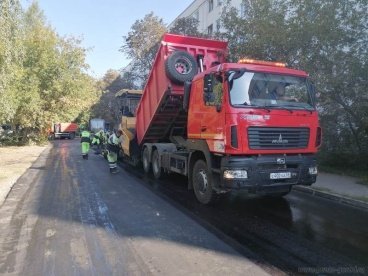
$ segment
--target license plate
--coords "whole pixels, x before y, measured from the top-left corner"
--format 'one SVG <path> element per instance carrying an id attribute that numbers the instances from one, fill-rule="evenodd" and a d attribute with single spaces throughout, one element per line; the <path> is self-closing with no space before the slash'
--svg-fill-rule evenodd
<path id="1" fill-rule="evenodd" d="M 277 173 L 270 173 L 270 179 L 287 179 L 291 178 L 291 172 L 281 172 Z"/>

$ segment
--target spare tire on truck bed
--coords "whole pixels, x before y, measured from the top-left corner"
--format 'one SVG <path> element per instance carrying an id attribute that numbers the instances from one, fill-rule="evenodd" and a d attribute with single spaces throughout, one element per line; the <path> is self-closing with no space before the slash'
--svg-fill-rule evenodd
<path id="1" fill-rule="evenodd" d="M 186 81 L 192 80 L 194 76 L 198 73 L 198 67 L 195 58 L 190 54 L 186 52 L 182 51 L 175 51 L 166 59 L 165 64 L 165 69 L 167 77 L 172 81 L 177 84 L 182 84 Z"/>

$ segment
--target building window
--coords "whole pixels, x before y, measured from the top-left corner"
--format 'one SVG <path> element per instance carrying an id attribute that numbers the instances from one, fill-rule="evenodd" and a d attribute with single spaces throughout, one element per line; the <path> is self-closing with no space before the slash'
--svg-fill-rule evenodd
<path id="1" fill-rule="evenodd" d="M 213 33 L 213 24 L 212 24 L 208 26 L 207 31 L 208 35 L 210 35 L 210 37 Z"/>
<path id="2" fill-rule="evenodd" d="M 221 21 L 222 20 L 218 19 L 216 21 L 216 31 L 219 32 L 221 27 Z"/>
<path id="3" fill-rule="evenodd" d="M 209 4 L 208 8 L 209 6 L 209 12 L 211 12 L 213 10 L 214 4 L 213 0 L 208 0 L 208 6 Z"/>

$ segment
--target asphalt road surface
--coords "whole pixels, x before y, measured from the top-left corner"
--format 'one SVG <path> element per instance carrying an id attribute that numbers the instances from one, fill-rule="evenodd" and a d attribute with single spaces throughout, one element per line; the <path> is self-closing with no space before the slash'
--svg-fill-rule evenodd
<path id="1" fill-rule="evenodd" d="M 294 191 L 283 199 L 249 199 L 247 195 L 230 195 L 214 206 L 203 206 L 197 203 L 192 192 L 187 190 L 185 178 L 173 175 L 158 181 L 127 165 L 122 165 L 118 175 L 109 175 L 107 162 L 101 156 L 90 154 L 89 160 L 81 160 L 79 140 L 54 141 L 54 147 L 42 154 L 25 175 L 21 177 L 0 209 L 0 273 L 23 275 L 185 275 L 189 274 L 230 275 L 299 273 L 316 274 L 368 274 L 368 212 Z"/>

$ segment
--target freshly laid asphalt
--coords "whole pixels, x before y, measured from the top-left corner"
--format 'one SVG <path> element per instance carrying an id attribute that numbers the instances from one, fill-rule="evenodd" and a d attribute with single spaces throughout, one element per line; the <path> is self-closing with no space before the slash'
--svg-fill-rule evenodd
<path id="1" fill-rule="evenodd" d="M 192 192 L 186 189 L 186 180 L 182 177 L 172 175 L 163 180 L 158 181 L 127 165 L 123 165 L 118 175 L 109 175 L 107 162 L 100 156 L 91 154 L 89 160 L 81 160 L 79 141 L 60 140 L 54 142 L 54 147 L 44 152 L 28 171 L 17 182 L 0 210 L 0 272 L 18 275 L 140 275 L 145 274 L 178 275 L 189 274 L 220 275 L 276 274 L 289 273 L 324 274 L 368 274 L 368 212 L 325 199 L 295 191 L 281 199 L 250 199 L 244 194 L 230 195 L 214 206 L 203 206 L 197 203 Z"/>
<path id="2" fill-rule="evenodd" d="M 191 216 L 199 223 L 232 245 L 240 252 L 247 256 L 256 255 L 255 259 L 279 269 L 289 274 L 299 273 L 326 274 L 368 274 L 368 212 L 363 209 L 341 204 L 337 201 L 327 199 L 309 194 L 304 192 L 294 191 L 285 197 L 277 199 L 263 199 L 251 198 L 245 194 L 230 195 L 214 206 L 203 206 L 196 201 L 191 191 L 187 191 L 185 178 L 172 175 L 161 181 L 155 181 L 140 172 L 124 166 L 132 175 L 142 178 L 144 185 L 179 209 Z"/>
<path id="3" fill-rule="evenodd" d="M 54 142 L 54 147 L 43 152 L 39 158 L 32 166 L 17 182 L 0 209 L 0 273 L 19 275 L 188 275 L 200 274 L 213 275 L 266 275 L 263 265 L 245 257 L 189 217 L 149 190 L 136 178 L 123 171 L 116 175 L 110 175 L 107 162 L 100 156 L 91 154 L 89 160 L 82 160 L 80 153 L 80 145 L 78 141 L 62 140 Z"/>

